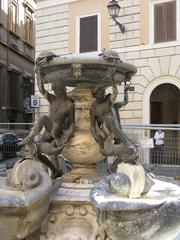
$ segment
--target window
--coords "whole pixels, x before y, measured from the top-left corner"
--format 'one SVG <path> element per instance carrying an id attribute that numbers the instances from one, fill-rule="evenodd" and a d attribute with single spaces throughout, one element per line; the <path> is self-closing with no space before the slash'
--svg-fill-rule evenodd
<path id="1" fill-rule="evenodd" d="M 156 4 L 154 6 L 154 42 L 157 43 L 163 42 L 172 41 L 176 40 L 176 1 L 169 1 L 164 3 Z"/>
<path id="2" fill-rule="evenodd" d="M 95 15 L 93 16 L 92 16 L 80 18 L 80 34 L 79 51 L 80 53 L 87 52 L 97 51 L 98 49 L 98 17 L 99 16 Z"/>
<path id="3" fill-rule="evenodd" d="M 15 2 L 11 2 L 10 5 L 10 24 L 9 28 L 10 26 L 10 31 L 14 32 L 15 34 L 17 31 L 18 15 L 18 7 L 16 3 Z"/>
<path id="4" fill-rule="evenodd" d="M 9 72 L 9 106 L 14 109 L 17 109 L 19 105 L 19 96 L 20 98 L 19 89 L 20 91 L 19 86 L 19 74 L 18 74 L 15 72 Z"/>
<path id="5" fill-rule="evenodd" d="M 31 17 L 27 15 L 26 14 L 25 23 L 25 41 L 30 44 L 32 44 L 33 32 L 33 21 Z"/>
<path id="6" fill-rule="evenodd" d="M 0 20 L 3 20 L 1 19 L 2 17 L 2 9 L 3 3 L 2 5 L 2 0 L 0 0 Z"/>
<path id="7" fill-rule="evenodd" d="M 86 21 L 86 18 L 94 17 L 94 23 L 96 31 L 97 31 L 96 36 L 94 36 L 95 42 L 95 47 L 94 48 L 96 52 L 100 52 L 103 48 L 108 49 L 109 47 L 109 14 L 104 0 L 99 0 L 95 1 L 71 1 L 68 5 L 69 18 L 68 21 L 68 28 L 67 30 L 69 42 L 68 40 L 68 47 L 66 51 L 72 53 L 79 53 L 85 51 L 89 51 L 89 49 L 85 49 L 81 48 L 82 40 L 80 42 L 80 30 L 81 26 L 80 26 L 84 18 Z M 91 47 L 91 51 L 90 54 L 94 53 Z M 81 37 L 82 35 L 82 28 L 81 30 Z M 89 39 L 87 36 L 88 41 L 89 43 Z M 86 44 L 86 41 L 85 43 L 82 44 Z"/>
<path id="8" fill-rule="evenodd" d="M 1 16 L 2 12 L 1 14 L 2 9 L 2 5 L 1 0 L 0 1 L 0 19 L 1 21 Z"/>
<path id="9" fill-rule="evenodd" d="M 24 1 L 23 6 L 24 4 L 25 12 L 25 16 L 24 23 L 25 21 L 24 28 L 24 38 L 25 42 L 31 45 L 33 45 L 34 40 L 34 36 L 33 32 L 34 24 L 33 15 L 35 11 L 33 8 L 28 2 Z"/>
<path id="10" fill-rule="evenodd" d="M 4 95 L 3 97 L 4 92 L 3 79 L 3 68 L 0 64 L 0 105 L 3 106 L 3 99 Z"/>
<path id="11" fill-rule="evenodd" d="M 29 97 L 34 94 L 34 80 L 31 78 L 25 78 L 23 79 L 24 91 L 24 99 Z"/>

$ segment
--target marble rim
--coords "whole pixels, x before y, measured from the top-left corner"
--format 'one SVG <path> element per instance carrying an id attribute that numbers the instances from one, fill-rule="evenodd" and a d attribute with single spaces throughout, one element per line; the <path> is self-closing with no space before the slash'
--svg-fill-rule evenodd
<path id="1" fill-rule="evenodd" d="M 111 176 L 106 176 L 108 177 L 105 177 L 97 183 L 96 184 L 92 189 L 90 195 L 91 201 L 94 206 L 102 210 L 110 211 L 116 213 L 114 212 L 121 211 L 138 210 L 147 209 L 151 209 L 162 205 L 170 202 L 175 204 L 179 202 L 180 196 L 175 197 L 171 196 L 164 197 L 160 198 L 144 198 L 146 197 L 132 199 L 127 197 L 118 196 L 117 194 L 114 194 L 110 191 L 109 186 L 109 180 Z"/>
<path id="2" fill-rule="evenodd" d="M 49 61 L 40 66 L 41 77 L 43 78 L 45 83 L 52 83 L 55 81 L 65 80 L 65 84 L 68 86 L 73 87 L 80 85 L 92 86 L 93 85 L 101 85 L 110 86 L 114 84 L 111 77 L 107 75 L 108 68 L 115 68 L 115 72 L 114 77 L 117 84 L 122 84 L 120 83 L 131 78 L 137 72 L 137 68 L 133 65 L 119 59 L 111 60 L 113 59 L 108 59 L 98 54 L 70 54 L 63 56 L 58 56 L 54 57 Z M 73 72 L 73 66 L 79 67 L 80 71 L 82 71 L 82 76 L 75 76 Z"/>

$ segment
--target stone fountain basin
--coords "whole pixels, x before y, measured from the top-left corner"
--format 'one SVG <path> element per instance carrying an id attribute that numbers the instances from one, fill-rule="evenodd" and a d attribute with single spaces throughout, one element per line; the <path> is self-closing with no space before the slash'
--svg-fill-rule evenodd
<path id="1" fill-rule="evenodd" d="M 118 60 L 115 61 L 109 60 L 100 55 L 96 54 L 92 55 L 92 54 L 81 55 L 73 54 L 70 55 L 62 56 L 55 57 L 51 60 L 41 66 L 41 76 L 44 80 L 44 82 L 48 83 L 52 83 L 58 80 L 58 81 L 65 80 L 66 85 L 72 87 L 78 86 L 80 84 L 84 84 L 85 86 L 90 85 L 98 84 L 106 86 L 110 86 L 113 84 L 111 75 L 108 69 L 114 67 L 115 69 L 114 80 L 115 78 L 116 83 L 120 84 L 128 78 L 131 78 L 131 76 L 135 75 L 137 71 L 136 67 L 124 61 Z M 77 71 L 73 71 L 76 67 Z M 79 75 L 78 73 L 79 70 Z"/>
<path id="2" fill-rule="evenodd" d="M 145 195 L 141 198 L 133 199 L 128 198 L 119 196 L 116 194 L 112 194 L 109 187 L 109 178 L 107 177 L 97 183 L 91 192 L 91 201 L 94 206 L 100 210 L 101 221 L 104 226 L 109 237 L 113 240 L 172 240 L 180 231 L 180 187 L 170 183 L 164 182 L 158 180 L 154 180 L 154 184 L 151 190 Z M 166 189 L 162 190 L 164 186 Z"/>
<path id="3" fill-rule="evenodd" d="M 42 223 L 48 212 L 49 206 L 50 193 L 52 193 L 52 184 L 48 177 L 46 173 L 41 173 L 43 178 L 46 178 L 46 181 L 35 188 L 26 191 L 22 191 L 8 185 L 5 177 L 0 177 L 0 239 L 7 240 L 12 240 L 23 239 L 32 233 L 40 227 Z"/>

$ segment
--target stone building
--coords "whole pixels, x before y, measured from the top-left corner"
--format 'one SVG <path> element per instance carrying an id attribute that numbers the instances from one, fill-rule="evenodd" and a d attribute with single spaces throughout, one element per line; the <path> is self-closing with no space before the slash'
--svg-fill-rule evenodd
<path id="1" fill-rule="evenodd" d="M 17 122 L 32 122 L 32 112 L 29 108 L 29 100 L 34 91 L 34 66 L 35 44 L 35 14 L 36 4 L 34 0 L 0 0 L 0 122 L 10 123 Z"/>
<path id="2" fill-rule="evenodd" d="M 121 33 L 120 29 L 110 17 L 107 10 L 108 0 L 56 0 L 52 1 L 44 0 L 37 0 L 36 48 L 37 56 L 41 51 L 49 49 L 58 54 L 79 53 L 84 54 L 87 52 L 100 52 L 103 48 L 116 50 L 120 55 L 121 59 L 125 60 L 133 64 L 137 67 L 137 74 L 133 78 L 131 82 L 135 88 L 134 92 L 130 92 L 129 97 L 129 104 L 121 110 L 121 115 L 122 123 L 133 124 L 145 124 L 154 123 L 165 124 L 180 123 L 180 28 L 178 27 L 180 23 L 180 0 L 122 0 L 118 2 L 121 7 L 119 16 L 116 20 L 125 26 L 125 34 Z M 40 112 L 47 112 L 46 103 L 42 98 Z M 119 98 L 123 97 L 120 93 Z M 122 86 L 119 91 L 122 92 Z"/>

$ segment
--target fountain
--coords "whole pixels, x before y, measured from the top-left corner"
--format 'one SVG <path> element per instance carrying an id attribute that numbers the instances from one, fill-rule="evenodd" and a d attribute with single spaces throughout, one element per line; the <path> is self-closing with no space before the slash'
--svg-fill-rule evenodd
<path id="1" fill-rule="evenodd" d="M 36 64 L 36 73 L 39 90 L 50 103 L 50 116 L 42 115 L 37 121 L 30 133 L 22 142 L 22 150 L 18 155 L 18 161 L 6 178 L 1 178 L 0 197 L 1 219 L 0 223 L 1 239 L 6 240 L 30 239 L 37 240 L 106 240 L 124 239 L 131 240 L 137 239 L 146 240 L 154 239 L 170 240 L 170 234 L 176 234 L 180 229 L 179 212 L 180 198 L 180 191 L 178 186 L 170 184 L 168 188 L 163 188 L 163 183 L 151 178 L 138 163 L 138 148 L 124 133 L 121 128 L 118 109 L 122 106 L 122 102 L 115 102 L 118 91 L 117 85 L 124 85 L 125 97 L 128 90 L 131 77 L 136 73 L 136 68 L 132 65 L 121 60 L 116 51 L 104 50 L 102 54 L 57 56 L 51 52 L 46 51 L 39 55 Z M 119 158 L 118 173 L 106 176 L 97 170 L 96 164 L 107 156 L 115 156 Z M 73 171 L 63 174 L 57 167 L 57 163 L 62 155 L 73 163 Z M 39 142 L 33 140 L 40 133 L 42 129 L 46 129 Z M 54 94 L 45 89 L 45 83 L 51 83 Z M 109 86 L 112 90 L 112 94 L 106 94 L 106 90 Z M 67 93 L 66 87 L 72 87 L 71 91 Z"/>

